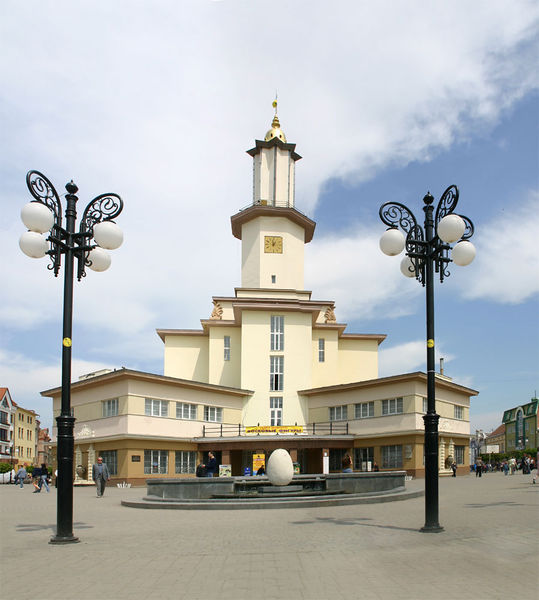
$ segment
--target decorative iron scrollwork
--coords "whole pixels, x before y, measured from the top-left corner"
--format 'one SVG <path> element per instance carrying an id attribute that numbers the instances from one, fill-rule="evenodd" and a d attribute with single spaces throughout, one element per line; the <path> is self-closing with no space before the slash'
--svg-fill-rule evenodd
<path id="1" fill-rule="evenodd" d="M 434 224 L 435 222 L 435 226 L 439 223 L 441 219 L 447 215 L 452 213 L 456 207 L 458 203 L 459 195 L 459 191 L 457 185 L 450 185 L 444 192 L 441 197 L 436 210 Z"/>
<path id="2" fill-rule="evenodd" d="M 406 206 L 397 202 L 389 202 L 382 205 L 379 211 L 380 218 L 384 223 L 390 227 L 401 227 L 408 234 L 413 228 L 417 227 L 417 222 L 414 216 Z"/>
<path id="3" fill-rule="evenodd" d="M 31 194 L 35 199 L 48 207 L 55 214 L 55 223 L 61 228 L 62 218 L 62 206 L 57 192 L 52 184 L 45 175 L 37 171 L 33 170 L 28 172 L 26 178 L 27 186 Z"/>

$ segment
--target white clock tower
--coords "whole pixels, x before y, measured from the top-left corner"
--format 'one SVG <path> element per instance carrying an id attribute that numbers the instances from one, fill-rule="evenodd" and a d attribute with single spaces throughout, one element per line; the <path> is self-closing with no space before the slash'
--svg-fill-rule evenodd
<path id="1" fill-rule="evenodd" d="M 316 223 L 294 208 L 295 180 L 295 162 L 301 158 L 295 151 L 295 144 L 288 143 L 275 113 L 271 128 L 266 134 L 264 141 L 256 140 L 256 146 L 247 152 L 253 157 L 253 198 L 252 205 L 231 217 L 233 235 L 242 241 L 242 266 L 241 285 L 243 289 L 268 291 L 273 290 L 299 291 L 304 289 L 304 245 L 312 240 Z"/>

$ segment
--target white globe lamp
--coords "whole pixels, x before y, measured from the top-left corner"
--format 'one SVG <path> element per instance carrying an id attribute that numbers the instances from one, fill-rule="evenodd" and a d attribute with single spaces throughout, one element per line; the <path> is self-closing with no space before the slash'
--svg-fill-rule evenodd
<path id="1" fill-rule="evenodd" d="M 405 246 L 405 238 L 402 232 L 395 228 L 390 228 L 380 237 L 379 246 L 383 253 L 389 256 L 395 256 L 401 253 Z"/>
<path id="2" fill-rule="evenodd" d="M 88 265 L 91 270 L 98 272 L 102 272 L 106 270 L 110 267 L 111 262 L 111 258 L 109 254 L 103 249 L 99 247 L 96 247 L 89 253 L 88 258 L 91 264 Z"/>
<path id="3" fill-rule="evenodd" d="M 34 231 L 29 231 L 21 234 L 19 241 L 19 245 L 24 254 L 32 258 L 40 258 L 44 257 L 49 249 L 49 245 L 46 237 L 41 234 Z"/>
<path id="4" fill-rule="evenodd" d="M 466 228 L 464 220 L 458 214 L 449 214 L 442 218 L 438 224 L 437 231 L 439 238 L 446 243 L 452 243 L 460 239 L 464 233 Z"/>
<path id="5" fill-rule="evenodd" d="M 45 205 L 39 202 L 30 202 L 23 207 L 21 211 L 21 218 L 27 229 L 33 232 L 44 233 L 50 230 L 54 223 L 54 213 Z"/>
<path id="6" fill-rule="evenodd" d="M 97 244 L 102 248 L 113 250 L 119 248 L 123 242 L 123 233 L 119 226 L 110 221 L 104 221 L 96 224 L 93 229 L 94 237 Z"/>
<path id="7" fill-rule="evenodd" d="M 453 248 L 451 256 L 453 262 L 459 266 L 466 266 L 470 264 L 474 259 L 476 254 L 475 246 L 471 242 L 467 241 L 459 241 Z"/>
<path id="8" fill-rule="evenodd" d="M 406 255 L 402 260 L 400 264 L 400 269 L 403 275 L 410 278 L 414 278 L 416 275 L 415 271 L 415 267 L 410 257 Z"/>

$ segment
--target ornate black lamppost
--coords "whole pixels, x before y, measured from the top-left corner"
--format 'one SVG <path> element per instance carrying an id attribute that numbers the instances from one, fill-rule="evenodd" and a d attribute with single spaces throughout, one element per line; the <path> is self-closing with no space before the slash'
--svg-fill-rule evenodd
<path id="1" fill-rule="evenodd" d="M 380 247 L 385 254 L 392 256 L 397 255 L 406 247 L 406 254 L 401 263 L 401 272 L 408 277 L 415 277 L 426 289 L 426 303 L 427 389 L 428 410 L 424 417 L 425 427 L 425 524 L 421 531 L 426 532 L 438 532 L 443 530 L 439 523 L 438 510 L 438 425 L 439 417 L 435 408 L 435 359 L 434 314 L 434 272 L 438 273 L 441 282 L 449 275 L 448 266 L 450 262 L 463 266 L 470 264 L 475 256 L 475 249 L 472 243 L 467 241 L 474 233 L 473 223 L 466 217 L 457 215 L 453 212 L 457 206 L 459 194 L 457 186 L 452 185 L 444 191 L 434 214 L 433 197 L 429 192 L 423 199 L 425 216 L 424 226 L 419 225 L 411 211 L 404 205 L 397 202 L 389 202 L 382 205 L 379 212 L 381 220 L 389 227 L 380 240 Z M 449 256 L 450 244 L 459 241 L 452 249 L 451 258 Z M 399 228 L 406 232 L 406 239 Z"/>
<path id="2" fill-rule="evenodd" d="M 110 256 L 104 249 L 114 249 L 119 247 L 123 240 L 122 230 L 111 220 L 121 213 L 124 201 L 116 194 L 103 194 L 93 199 L 86 207 L 80 222 L 79 231 L 75 232 L 76 220 L 77 187 L 72 181 L 65 186 L 67 191 L 65 216 L 66 224 L 62 228 L 62 206 L 57 192 L 49 180 L 42 174 L 36 171 L 30 171 L 26 178 L 28 189 L 35 199 L 22 208 L 21 217 L 29 231 L 22 234 L 19 244 L 23 252 L 34 259 L 49 255 L 52 263 L 47 266 L 57 277 L 61 266 L 62 255 L 65 255 L 64 276 L 63 330 L 62 351 L 62 381 L 61 412 L 57 419 L 57 458 L 58 466 L 57 531 L 50 543 L 67 543 L 80 541 L 73 534 L 73 490 L 74 418 L 71 414 L 70 396 L 74 257 L 77 259 L 77 280 L 85 276 L 85 267 L 98 271 L 105 271 L 110 265 Z"/>

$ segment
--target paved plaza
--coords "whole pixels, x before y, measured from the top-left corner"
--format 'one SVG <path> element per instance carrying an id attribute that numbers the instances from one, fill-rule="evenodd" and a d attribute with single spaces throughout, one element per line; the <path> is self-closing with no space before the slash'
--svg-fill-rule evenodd
<path id="1" fill-rule="evenodd" d="M 81 540 L 79 544 L 55 545 L 47 544 L 56 527 L 56 490 L 33 495 L 31 486 L 0 485 L 1 515 L 1 599 L 21 600 L 33 598 L 78 600 L 155 599 L 225 600 L 284 599 L 396 599 L 477 600 L 517 598 L 521 600 L 538 599 L 539 485 L 532 485 L 530 476 L 494 473 L 479 477 L 440 478 L 440 522 L 446 531 L 434 535 L 418 532 L 424 521 L 424 497 L 379 504 L 317 508 L 217 511 L 146 510 L 121 507 L 121 499 L 143 497 L 145 488 L 123 489 L 108 487 L 104 498 L 96 499 L 94 487 L 74 489 L 74 532 Z M 409 489 L 423 488 L 424 480 L 406 482 Z"/>

